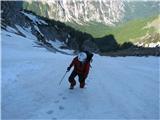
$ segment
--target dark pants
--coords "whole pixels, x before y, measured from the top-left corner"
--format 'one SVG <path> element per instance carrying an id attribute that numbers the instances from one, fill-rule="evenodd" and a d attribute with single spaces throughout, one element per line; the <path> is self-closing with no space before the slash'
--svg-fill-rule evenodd
<path id="1" fill-rule="evenodd" d="M 74 78 L 78 75 L 79 78 L 80 88 L 83 88 L 85 85 L 85 79 L 82 75 L 77 73 L 77 72 L 73 70 L 69 78 L 69 83 L 70 81 L 71 86 L 75 86 L 76 84 L 76 82 Z"/>

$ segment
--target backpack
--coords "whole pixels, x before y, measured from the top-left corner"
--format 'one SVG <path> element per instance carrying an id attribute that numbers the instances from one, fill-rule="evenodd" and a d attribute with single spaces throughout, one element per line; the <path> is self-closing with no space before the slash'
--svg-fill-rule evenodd
<path id="1" fill-rule="evenodd" d="M 91 62 L 92 62 L 92 59 L 94 54 L 88 51 L 83 51 L 86 53 L 87 57 L 86 61 Z"/>

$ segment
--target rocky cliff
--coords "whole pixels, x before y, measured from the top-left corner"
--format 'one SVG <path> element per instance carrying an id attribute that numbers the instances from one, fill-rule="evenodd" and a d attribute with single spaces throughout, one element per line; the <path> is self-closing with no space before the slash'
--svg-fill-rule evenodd
<path id="1" fill-rule="evenodd" d="M 46 47 L 46 46 L 51 48 L 56 49 L 49 43 L 52 41 L 57 41 L 57 40 L 64 43 L 64 45 L 60 47 L 64 49 L 72 49 L 76 51 L 83 50 L 88 50 L 94 52 L 98 52 L 98 48 L 94 41 L 92 36 L 86 33 L 81 32 L 74 29 L 68 26 L 61 22 L 38 16 L 34 13 L 26 10 L 23 10 L 22 3 L 21 1 L 4 1 L 6 2 L 2 2 L 2 23 L 1 28 L 7 30 L 7 28 L 8 26 L 13 28 L 17 30 L 18 31 L 17 34 L 19 34 L 24 37 L 25 37 L 24 31 L 25 32 L 31 31 L 33 35 L 35 35 L 37 39 L 37 42 L 42 45 Z"/>

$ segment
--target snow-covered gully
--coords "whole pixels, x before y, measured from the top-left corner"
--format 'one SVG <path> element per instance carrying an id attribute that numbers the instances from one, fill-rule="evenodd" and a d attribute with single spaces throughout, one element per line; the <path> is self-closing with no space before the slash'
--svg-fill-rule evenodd
<path id="1" fill-rule="evenodd" d="M 69 72 L 60 86 L 58 84 L 66 69 L 74 56 L 59 54 L 61 53 L 52 53 L 43 48 L 39 48 L 33 47 L 35 43 L 31 40 L 3 30 L 1 34 L 2 36 L 2 119 L 52 119 L 119 119 L 158 119 L 159 115 L 159 57 L 104 57 L 97 55 L 94 56 L 91 69 L 87 80 L 87 84 L 84 89 L 80 89 L 78 82 L 75 90 L 69 90 L 68 78 L 71 72 Z"/>

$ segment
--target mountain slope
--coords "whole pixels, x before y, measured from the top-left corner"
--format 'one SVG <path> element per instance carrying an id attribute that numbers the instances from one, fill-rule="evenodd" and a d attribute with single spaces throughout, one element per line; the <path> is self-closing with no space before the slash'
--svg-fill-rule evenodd
<path id="1" fill-rule="evenodd" d="M 154 46 L 154 47 L 160 44 L 154 42 L 156 41 L 160 41 L 156 38 L 160 35 L 154 32 L 153 28 L 151 28 L 143 29 L 147 26 L 148 22 L 152 22 L 151 20 L 160 14 L 159 8 L 160 4 L 160 2 L 158 1 L 143 1 L 125 0 L 127 1 L 121 0 L 96 0 L 92 1 L 88 0 L 82 1 L 83 0 L 78 1 L 74 0 L 59 0 L 57 1 L 53 1 L 51 2 L 47 1 L 35 2 L 27 1 L 23 3 L 23 8 L 26 9 L 33 11 L 39 15 L 54 19 L 59 20 L 76 29 L 90 34 L 95 38 L 98 38 L 103 37 L 109 34 L 113 34 L 115 37 L 118 43 L 123 44 L 124 42 L 128 42 L 130 41 L 137 45 L 142 45 L 143 43 L 143 47 L 148 47 L 153 45 L 151 44 L 155 44 Z M 147 43 L 148 37 L 149 35 L 153 41 L 153 42 L 149 40 Z M 141 38 L 145 38 L 145 40 L 143 39 Z"/>
<path id="2" fill-rule="evenodd" d="M 108 33 L 110 33 L 114 34 L 117 40 L 121 43 L 125 42 L 126 41 L 130 41 L 134 43 L 138 41 L 134 41 L 138 38 L 145 36 L 147 34 L 157 33 L 157 29 L 154 28 L 156 27 L 147 27 L 148 25 L 149 24 L 156 19 L 158 19 L 159 22 L 159 18 L 157 17 L 148 17 L 150 18 L 141 19 L 133 20 L 126 23 L 115 28 L 111 28 L 113 29 Z"/>
<path id="3" fill-rule="evenodd" d="M 82 25 L 85 23 L 89 23 L 90 22 L 95 21 L 103 23 L 107 25 L 113 25 L 121 20 L 123 16 L 124 9 L 124 4 L 122 0 L 114 0 L 109 1 L 101 0 L 91 0 L 93 1 L 88 0 L 82 1 L 84 0 L 77 0 L 79 1 L 73 0 L 63 0 L 49 1 L 45 0 L 47 1 L 36 2 L 32 1 L 24 2 L 23 5 L 24 9 L 26 9 L 31 10 L 35 12 L 39 15 L 47 17 L 51 19 L 59 20 L 59 21 L 63 22 L 67 22 L 76 23 Z"/>
<path id="4" fill-rule="evenodd" d="M 159 62 L 159 57 L 124 57 L 126 58 L 119 57 L 115 58 L 109 57 L 104 57 L 97 55 L 94 56 L 91 70 L 87 80 L 87 85 L 85 89 L 80 89 L 77 84 L 76 88 L 72 91 L 68 89 L 69 85 L 67 79 L 69 76 L 70 72 L 69 72 L 60 86 L 58 85 L 60 80 L 74 56 L 70 56 L 57 53 L 58 54 L 52 53 L 43 48 L 35 47 L 34 41 L 27 37 L 23 37 L 13 33 L 2 30 L 1 34 L 2 36 L 2 102 L 1 100 L 2 108 L 2 119 L 159 119 L 159 106 L 159 91 L 158 87 L 159 79 L 159 70 L 158 66 Z"/>
<path id="5" fill-rule="evenodd" d="M 29 31 L 33 34 L 34 34 L 37 39 L 37 43 L 41 45 L 50 49 L 58 50 L 49 43 L 53 43 L 58 40 L 60 42 L 64 44 L 61 46 L 60 47 L 64 49 L 71 49 L 75 50 L 75 52 L 79 50 L 84 50 L 95 51 L 93 52 L 99 51 L 96 45 L 93 40 L 93 37 L 90 35 L 86 33 L 84 33 L 74 29 L 75 28 L 70 27 L 59 21 L 51 20 L 47 18 L 41 17 L 30 11 L 24 10 L 20 7 L 22 2 L 23 1 L 2 1 L 2 15 L 1 13 L 2 19 L 2 23 L 1 28 L 6 29 L 6 26 L 9 26 L 17 30 L 18 33 L 16 33 L 21 35 L 22 36 L 26 36 L 23 34 L 27 32 L 28 31 Z"/>
<path id="6" fill-rule="evenodd" d="M 31 1 L 29 0 L 23 3 L 23 8 L 26 9 L 33 11 L 39 15 L 64 22 L 68 22 L 72 24 L 76 23 L 79 25 L 83 25 L 94 22 L 97 22 L 101 24 L 110 25 L 114 25 L 118 23 L 122 23 L 133 19 L 143 18 L 151 16 L 158 15 L 160 11 L 159 10 L 160 1 L 145 1 L 117 0 L 77 0 L 63 0 L 49 1 L 45 0 L 41 1 Z"/>
<path id="7" fill-rule="evenodd" d="M 143 19 L 138 19 L 132 20 L 128 22 L 122 24 L 115 27 L 107 27 L 101 24 L 96 23 L 89 26 L 81 26 L 74 24 L 75 25 L 68 23 L 72 26 L 76 26 L 76 29 L 78 29 L 82 31 L 87 32 L 93 35 L 93 37 L 98 38 L 96 37 L 100 38 L 105 35 L 109 35 L 112 34 L 115 38 L 115 39 L 119 44 L 123 44 L 125 42 L 131 42 L 136 45 L 146 47 L 153 47 L 160 46 L 160 31 L 159 27 L 160 21 L 160 17 L 158 16 L 153 16 L 155 17 L 150 17 Z"/>
<path id="8" fill-rule="evenodd" d="M 159 22 L 160 21 L 158 16 L 153 16 L 155 17 L 150 17 L 143 19 L 138 19 L 132 20 L 128 22 L 126 22 L 120 25 L 114 26 L 116 27 L 106 26 L 102 24 L 96 23 L 95 23 L 91 25 L 81 26 L 74 24 L 67 23 L 73 27 L 76 26 L 75 28 L 85 32 L 89 33 L 94 36 L 92 37 L 99 38 L 109 34 L 113 34 L 115 37 L 117 41 L 117 42 L 121 43 L 125 42 L 130 41 L 134 42 L 134 39 L 140 37 L 144 36 L 148 33 L 158 32 L 158 28 L 154 27 L 157 26 L 158 26 Z M 147 29 L 148 24 L 149 24 L 157 19 L 157 23 L 152 27 L 148 27 Z"/>

